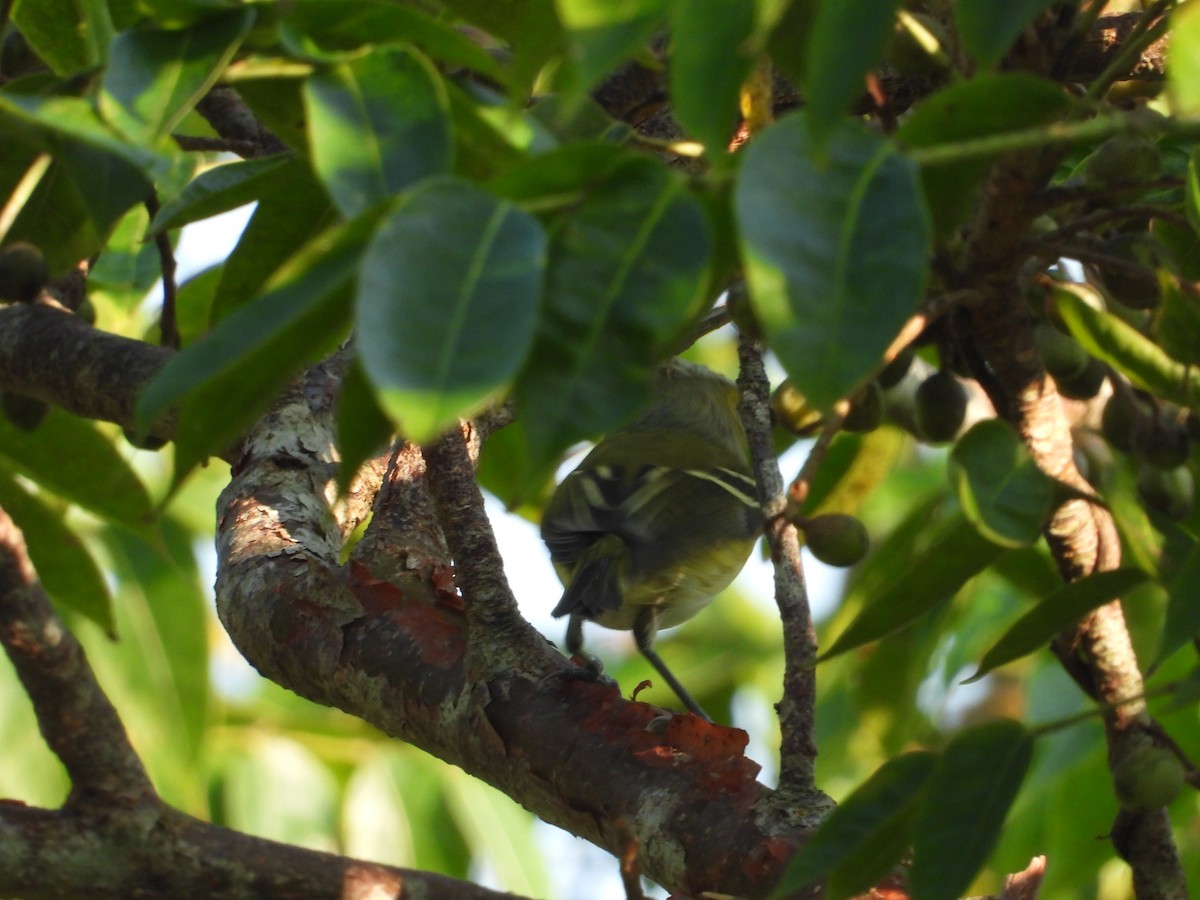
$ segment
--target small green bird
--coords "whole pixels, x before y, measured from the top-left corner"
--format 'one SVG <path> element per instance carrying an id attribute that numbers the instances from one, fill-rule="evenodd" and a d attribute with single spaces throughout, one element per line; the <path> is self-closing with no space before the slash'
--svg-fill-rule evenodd
<path id="1" fill-rule="evenodd" d="M 737 413 L 738 392 L 732 383 L 707 368 L 675 359 L 655 372 L 650 406 L 629 425 L 604 437 L 555 491 L 544 513 L 541 531 L 565 590 L 552 615 L 570 617 L 565 644 L 572 655 L 582 650 L 582 621 L 593 621 L 612 629 L 632 630 L 637 647 L 693 713 L 708 718 L 652 648 L 658 628 L 674 626 L 694 616 L 736 577 L 748 558 L 763 522 L 750 467 L 745 434 Z"/>

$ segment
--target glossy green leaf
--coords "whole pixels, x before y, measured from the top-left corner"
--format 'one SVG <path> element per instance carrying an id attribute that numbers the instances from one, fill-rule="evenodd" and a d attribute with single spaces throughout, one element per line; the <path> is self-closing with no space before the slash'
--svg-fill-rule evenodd
<path id="1" fill-rule="evenodd" d="M 1167 59 L 1168 94 L 1172 110 L 1177 116 L 1194 116 L 1200 114 L 1200 7 L 1186 3 L 1177 6 L 1171 14 L 1170 40 Z"/>
<path id="2" fill-rule="evenodd" d="M 439 20 L 420 10 L 384 0 L 306 0 L 292 5 L 278 29 L 285 44 L 297 51 L 308 49 L 328 54 L 393 43 L 407 42 L 415 45 L 432 58 L 440 62 L 463 67 L 498 82 L 506 80 L 505 70 L 482 45 L 451 23 Z"/>
<path id="3" fill-rule="evenodd" d="M 45 496 L 31 492 L 13 477 L 15 473 L 4 460 L 0 465 L 0 508 L 7 512 L 24 534 L 29 554 L 42 584 L 61 609 L 75 611 L 94 622 L 109 635 L 115 634 L 110 592 L 100 568 L 79 537 L 65 524 L 63 510 L 47 501 Z"/>
<path id="4" fill-rule="evenodd" d="M 190 278 L 179 286 L 176 299 L 176 325 L 180 334 L 181 346 L 185 347 L 190 346 L 200 339 L 209 329 L 212 309 L 223 273 L 223 266 L 219 264 L 210 267 Z"/>
<path id="5" fill-rule="evenodd" d="M 938 91 L 920 103 L 905 118 L 895 136 L 906 147 L 922 148 L 970 140 L 1048 123 L 1069 108 L 1070 100 L 1057 83 L 1024 73 L 1005 73 L 979 76 Z M 960 224 L 968 215 L 980 185 L 995 157 L 975 157 L 921 166 L 921 178 L 937 232 L 943 234 Z"/>
<path id="6" fill-rule="evenodd" d="M 1171 358 L 1193 368 L 1200 363 L 1200 300 L 1194 294 L 1180 286 L 1173 278 L 1160 276 L 1161 303 L 1153 322 L 1153 334 L 1158 339 L 1159 345 Z"/>
<path id="7" fill-rule="evenodd" d="M 14 220 L 5 237 L 6 241 L 26 241 L 41 247 L 52 277 L 64 274 L 77 264 L 79 260 L 93 255 L 103 246 L 104 236 L 88 214 L 80 188 L 72 179 L 63 164 L 52 162 Z M 7 160 L 0 153 L 0 167 L 4 167 Z M 11 154 L 14 140 L 7 146 Z"/>
<path id="8" fill-rule="evenodd" d="M 668 0 L 629 0 L 615 4 L 607 0 L 554 0 L 558 17 L 566 31 L 571 48 L 570 56 L 577 70 L 578 83 L 571 86 L 580 91 L 587 90 L 603 77 L 609 74 L 628 58 L 664 24 Z"/>
<path id="9" fill-rule="evenodd" d="M 1003 549 L 980 535 L 960 513 L 943 521 L 924 550 L 908 558 L 906 567 L 893 573 L 889 582 L 877 595 L 870 597 L 868 604 L 820 657 L 824 660 L 884 637 L 909 626 L 934 609 L 950 601 L 966 582 L 984 569 L 999 556 Z"/>
<path id="10" fill-rule="evenodd" d="M 1124 321 L 1095 307 L 1088 285 L 1065 283 L 1057 285 L 1053 292 L 1054 303 L 1071 334 L 1094 356 L 1120 370 L 1138 386 L 1147 389 L 1161 398 L 1187 406 L 1200 407 L 1200 377 L 1187 366 L 1170 358 L 1163 349 Z"/>
<path id="11" fill-rule="evenodd" d="M 738 118 L 738 101 L 741 85 L 751 69 L 753 59 L 747 43 L 755 27 L 755 4 L 749 0 L 691 0 L 672 6 L 670 88 L 674 111 L 685 131 L 707 147 L 710 159 L 715 163 L 730 159 L 726 150 Z"/>
<path id="12" fill-rule="evenodd" d="M 668 353 L 674 340 L 699 311 L 710 250 L 710 231 L 702 208 L 676 176 L 657 161 L 625 154 L 597 173 L 573 208 L 552 222 L 550 256 L 537 341 L 517 385 L 517 411 L 529 410 L 526 431 L 534 481 L 573 443 L 608 430 L 634 412 L 645 401 L 650 367 Z"/>
<path id="13" fill-rule="evenodd" d="M 509 202 L 499 200 L 463 181 L 437 180 L 419 190 L 382 220 L 363 261 L 357 297 L 359 355 L 382 405 L 410 440 L 428 442 L 460 417 L 477 411 L 487 400 L 497 395 L 515 376 L 526 357 L 533 338 L 546 253 L 546 234 L 538 221 Z"/>
<path id="14" fill-rule="evenodd" d="M 848 897 L 867 889 L 899 861 L 909 846 L 914 812 L 937 759 L 933 753 L 911 752 L 892 758 L 838 805 L 790 862 L 772 897 L 783 898 L 827 877 L 831 897 Z"/>
<path id="15" fill-rule="evenodd" d="M 61 762 L 50 750 L 43 739 L 27 693 L 7 656 L 0 656 L 0 730 L 5 736 L 5 765 L 0 768 L 0 794 L 11 804 L 27 804 L 50 809 L 59 807 L 65 803 L 72 785 Z"/>
<path id="16" fill-rule="evenodd" d="M 342 381 L 338 402 L 337 418 L 338 446 L 340 458 L 338 477 L 339 489 L 345 491 L 362 464 L 381 449 L 394 432 L 393 425 L 380 405 L 359 361 L 356 357 L 348 368 Z"/>
<path id="17" fill-rule="evenodd" d="M 376 210 L 351 222 L 330 229 L 300 249 L 272 282 L 266 295 L 234 311 L 200 341 L 172 358 L 148 384 L 137 401 L 138 427 L 147 428 L 173 406 L 181 408 L 175 436 L 176 454 L 175 487 L 205 457 L 224 451 L 264 411 L 300 367 L 339 340 L 350 321 L 352 292 L 359 262 L 381 211 Z"/>
<path id="18" fill-rule="evenodd" d="M 229 211 L 259 199 L 263 194 L 293 181 L 298 166 L 302 166 L 293 155 L 287 154 L 226 163 L 206 170 L 189 183 L 181 192 L 160 208 L 152 224 L 152 231 L 157 232 L 178 227 Z"/>
<path id="19" fill-rule="evenodd" d="M 1046 647 L 1056 635 L 1075 624 L 1092 610 L 1124 594 L 1147 580 L 1147 574 L 1137 569 L 1119 569 L 1110 571 L 1098 572 L 1059 588 L 1046 597 L 1014 623 L 984 655 L 976 672 L 968 681 L 975 681 L 994 669 Z"/>
<path id="20" fill-rule="evenodd" d="M 445 93 L 437 73 L 428 62 L 414 52 L 399 48 L 381 48 L 352 60 L 317 71 L 307 81 L 303 94 L 309 123 L 313 167 L 343 215 L 353 217 L 375 203 L 388 198 L 426 176 L 450 171 L 452 145 Z"/>
<path id="21" fill-rule="evenodd" d="M 901 0 L 837 0 L 837 2 L 822 2 L 818 5 L 806 54 L 807 69 L 806 86 L 806 123 L 812 135 L 813 147 L 820 156 L 828 140 L 832 140 L 838 121 L 858 98 L 866 93 L 866 73 L 878 63 L 894 27 L 895 14 Z"/>
<path id="22" fill-rule="evenodd" d="M 281 171 L 258 185 L 259 196 L 257 205 L 233 250 L 226 261 L 212 312 L 213 322 L 219 321 L 260 294 L 269 280 L 292 256 L 298 248 L 315 239 L 339 220 L 337 211 L 321 187 L 305 160 L 295 158 Z"/>
<path id="23" fill-rule="evenodd" d="M 144 23 L 120 34 L 112 42 L 109 62 L 102 80 L 98 106 L 108 122 L 134 142 L 153 145 L 168 134 L 214 84 L 248 33 L 255 19 L 254 7 L 242 6 L 204 19 L 184 29 L 165 29 L 151 23 Z"/>
<path id="24" fill-rule="evenodd" d="M 1052 4 L 1052 0 L 1012 0 L 1002 3 L 996 3 L 991 0 L 959 0 L 954 7 L 954 16 L 964 47 L 981 69 L 989 69 L 998 64 L 1017 38 L 1039 13 Z"/>
<path id="25" fill-rule="evenodd" d="M 754 140 L 745 152 L 734 196 L 752 304 L 776 354 L 799 391 L 815 406 L 826 411 L 872 373 L 899 329 L 917 308 L 924 286 L 931 229 L 920 193 L 917 169 L 887 142 L 856 122 L 844 122 L 829 139 L 826 164 L 817 164 L 803 114 L 782 119 Z"/>
<path id="26" fill-rule="evenodd" d="M 88 276 L 88 293 L 91 300 L 99 303 L 101 310 L 110 303 L 123 315 L 125 322 L 141 306 L 154 284 L 161 276 L 162 261 L 156 242 L 147 239 L 149 216 L 143 205 L 130 210 L 117 225 L 99 257 L 91 267 Z M 120 331 L 120 327 L 112 328 L 111 323 L 102 321 L 100 327 Z"/>
<path id="27" fill-rule="evenodd" d="M 152 505 L 144 485 L 108 437 L 94 423 L 52 407 L 51 412 L 32 434 L 17 428 L 0 415 L 0 457 L 33 481 L 100 517 L 136 530 L 144 527 L 150 519 Z"/>
<path id="28" fill-rule="evenodd" d="M 1169 587 L 1169 596 L 1164 625 L 1152 668 L 1156 668 L 1174 652 L 1187 645 L 1200 633 L 1200 544 L 1194 544 Z"/>
<path id="29" fill-rule="evenodd" d="M 996 721 L 969 728 L 957 734 L 939 757 L 927 782 L 914 827 L 913 856 L 909 885 L 913 900 L 952 900 L 962 895 L 990 855 L 1000 835 L 1006 817 L 1032 760 L 1033 738 L 1018 722 Z"/>
<path id="30" fill-rule="evenodd" d="M 997 419 L 989 419 L 976 424 L 956 442 L 949 459 L 949 473 L 966 517 L 989 541 L 1007 547 L 1018 547 L 1033 544 L 1038 538 L 1050 512 L 1056 489 L 1056 483 L 1035 464 L 1013 427 Z"/>
<path id="31" fill-rule="evenodd" d="M 113 33 L 113 24 L 109 14 L 108 5 L 104 0 L 16 0 L 11 9 L 12 21 L 40 58 L 47 63 L 57 75 L 66 75 L 96 67 L 104 62 Z"/>

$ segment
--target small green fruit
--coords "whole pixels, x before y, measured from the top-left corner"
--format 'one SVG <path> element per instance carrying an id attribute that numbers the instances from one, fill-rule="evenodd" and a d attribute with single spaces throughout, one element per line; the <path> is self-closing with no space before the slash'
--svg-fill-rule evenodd
<path id="1" fill-rule="evenodd" d="M 882 425 L 884 409 L 883 391 L 877 382 L 871 380 L 851 396 L 849 409 L 841 425 L 845 431 L 857 433 L 871 432 Z"/>
<path id="2" fill-rule="evenodd" d="M 1161 414 L 1151 420 L 1148 427 L 1138 432 L 1135 439 L 1135 450 L 1147 463 L 1159 469 L 1170 470 L 1183 465 L 1188 461 L 1191 452 L 1190 439 L 1185 423 L 1176 418 Z"/>
<path id="3" fill-rule="evenodd" d="M 880 386 L 885 389 L 895 386 L 909 370 L 915 357 L 914 348 L 910 345 L 903 349 L 888 363 L 881 369 L 876 379 Z"/>
<path id="4" fill-rule="evenodd" d="M 1151 420 L 1148 408 L 1127 388 L 1122 389 L 1118 386 L 1106 403 L 1101 418 L 1101 431 L 1113 448 L 1127 454 L 1132 452 L 1139 441 L 1139 433 L 1149 427 Z"/>
<path id="5" fill-rule="evenodd" d="M 770 405 L 776 424 L 795 434 L 803 435 L 811 433 L 820 423 L 822 417 L 820 411 L 811 406 L 806 399 L 792 384 L 789 380 L 785 380 L 772 394 Z"/>
<path id="6" fill-rule="evenodd" d="M 0 252 L 0 301 L 32 303 L 41 293 L 48 281 L 48 268 L 40 249 L 33 245 L 25 242 L 15 242 Z"/>
<path id="7" fill-rule="evenodd" d="M 1137 477 L 1137 489 L 1139 498 L 1146 507 L 1154 510 L 1174 521 L 1182 522 L 1189 518 L 1194 507 L 1195 491 L 1194 479 L 1189 469 L 1183 466 L 1167 470 L 1157 468 L 1148 464 L 1144 464 L 1139 467 Z"/>
<path id="8" fill-rule="evenodd" d="M 869 550 L 869 536 L 865 528 L 857 518 L 846 514 L 832 513 L 814 517 L 802 523 L 806 544 L 815 558 L 828 566 L 849 567 L 860 561 Z"/>
<path id="9" fill-rule="evenodd" d="M 915 401 L 915 422 L 921 437 L 932 443 L 941 443 L 953 440 L 959 433 L 965 421 L 969 397 L 967 391 L 960 381 L 952 372 L 941 370 L 930 375 L 917 389 Z"/>
<path id="10" fill-rule="evenodd" d="M 1041 353 L 1045 367 L 1057 381 L 1064 377 L 1071 377 L 1081 372 L 1086 368 L 1091 357 L 1078 341 L 1060 331 L 1047 322 L 1039 322 L 1034 329 L 1034 339 Z"/>
<path id="11" fill-rule="evenodd" d="M 1085 367 L 1072 375 L 1055 376 L 1056 385 L 1060 394 L 1070 399 L 1085 401 L 1097 397 L 1108 375 L 1108 367 L 1097 359 L 1089 357 Z"/>
<path id="12" fill-rule="evenodd" d="M 1136 747 L 1117 762 L 1113 769 L 1114 788 L 1118 800 L 1123 808 L 1135 812 L 1147 812 L 1161 808 L 1171 803 L 1182 791 L 1186 782 L 1185 768 L 1177 756 L 1167 748 L 1151 745 Z"/>
<path id="13" fill-rule="evenodd" d="M 34 432 L 45 419 L 50 410 L 49 404 L 42 400 L 11 391 L 0 391 L 0 407 L 13 426 L 23 431 Z"/>

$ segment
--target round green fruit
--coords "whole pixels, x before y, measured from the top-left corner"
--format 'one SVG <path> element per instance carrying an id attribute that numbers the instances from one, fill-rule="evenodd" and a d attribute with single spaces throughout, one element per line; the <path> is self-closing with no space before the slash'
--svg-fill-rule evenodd
<path id="1" fill-rule="evenodd" d="M 1124 453 L 1131 453 L 1139 442 L 1139 433 L 1149 427 L 1151 420 L 1148 408 L 1127 388 L 1118 385 L 1106 403 L 1101 415 L 1101 431 L 1112 447 Z"/>
<path id="2" fill-rule="evenodd" d="M 770 404 L 775 424 L 793 433 L 802 435 L 810 433 L 821 421 L 821 413 L 808 403 L 806 399 L 792 384 L 789 380 L 785 380 L 772 394 Z"/>
<path id="3" fill-rule="evenodd" d="M 846 514 L 831 513 L 814 517 L 802 523 L 806 544 L 814 557 L 827 565 L 838 567 L 849 567 L 860 561 L 869 550 L 869 536 L 865 528 L 857 518 Z"/>
<path id="4" fill-rule="evenodd" d="M 892 387 L 898 383 L 909 370 L 915 357 L 915 349 L 910 345 L 903 349 L 889 362 L 881 369 L 876 379 L 879 385 L 884 389 Z"/>
<path id="5" fill-rule="evenodd" d="M 917 389 L 915 400 L 915 423 L 921 437 L 932 443 L 941 443 L 953 440 L 960 432 L 965 421 L 969 398 L 968 392 L 959 379 L 951 371 L 941 370 L 930 375 Z"/>
<path id="6" fill-rule="evenodd" d="M 1194 507 L 1195 491 L 1194 479 L 1189 469 L 1183 466 L 1168 470 L 1160 469 L 1148 464 L 1144 464 L 1139 467 L 1137 477 L 1137 489 L 1139 498 L 1146 507 L 1156 511 L 1174 521 L 1182 522 L 1189 518 Z"/>
<path id="7" fill-rule="evenodd" d="M 48 268 L 40 249 L 33 245 L 25 242 L 16 242 L 0 251 L 0 301 L 32 303 L 41 293 L 48 281 Z"/>
<path id="8" fill-rule="evenodd" d="M 854 393 L 850 398 L 848 411 L 841 425 L 845 431 L 859 433 L 869 432 L 878 428 L 882 423 L 884 411 L 884 402 L 882 390 L 877 382 L 871 381 Z"/>
<path id="9" fill-rule="evenodd" d="M 1167 748 L 1151 745 L 1136 747 L 1117 762 L 1113 769 L 1114 788 L 1118 800 L 1123 808 L 1135 812 L 1147 812 L 1167 806 L 1181 793 L 1186 783 L 1186 771 L 1178 757 Z"/>

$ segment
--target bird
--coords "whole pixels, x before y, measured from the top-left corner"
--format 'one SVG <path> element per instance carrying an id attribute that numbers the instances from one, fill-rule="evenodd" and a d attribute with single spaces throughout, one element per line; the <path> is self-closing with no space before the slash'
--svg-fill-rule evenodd
<path id="1" fill-rule="evenodd" d="M 584 621 L 632 632 L 636 646 L 691 712 L 709 721 L 702 707 L 689 694 L 652 647 L 658 630 L 685 622 L 709 604 L 741 571 L 761 530 L 763 518 L 750 463 L 745 432 L 737 411 L 738 393 L 734 384 L 706 367 L 675 358 L 652 372 L 650 404 L 628 424 L 604 436 L 554 491 L 542 515 L 541 534 L 565 590 L 551 615 L 569 617 L 565 645 L 572 657 L 582 653 Z"/>

